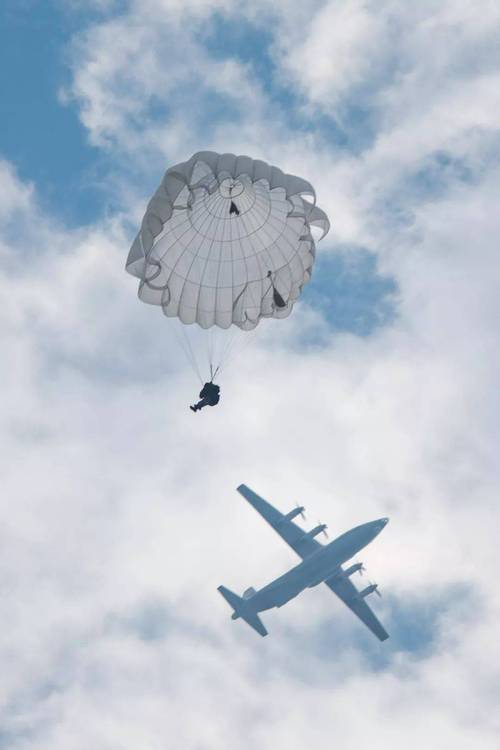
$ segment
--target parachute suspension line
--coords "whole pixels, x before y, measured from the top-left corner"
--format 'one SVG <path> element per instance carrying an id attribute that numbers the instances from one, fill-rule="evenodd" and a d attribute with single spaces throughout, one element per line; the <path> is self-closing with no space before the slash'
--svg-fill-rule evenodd
<path id="1" fill-rule="evenodd" d="M 193 350 L 192 345 L 187 332 L 183 327 L 182 329 L 193 363 L 198 377 L 201 384 L 204 382 L 199 368 L 196 356 Z"/>
<path id="2" fill-rule="evenodd" d="M 256 336 L 257 330 L 256 328 L 252 330 L 245 332 L 241 342 L 238 342 L 238 338 L 244 333 L 241 330 L 237 329 L 232 332 L 232 336 L 227 340 L 224 348 L 218 360 L 218 365 L 214 372 L 214 378 L 219 373 L 226 369 L 226 367 L 233 363 L 249 346 L 254 340 Z"/>
<path id="3" fill-rule="evenodd" d="M 221 372 L 225 366 L 232 352 L 238 333 L 236 330 L 230 330 L 226 335 L 227 337 L 225 341 L 221 351 L 217 358 L 218 360 L 216 372 Z"/>
<path id="4" fill-rule="evenodd" d="M 213 382 L 220 368 L 219 367 L 220 358 L 217 349 L 217 342 L 216 338 L 217 334 L 217 330 L 210 329 L 208 332 L 207 346 L 208 354 L 208 360 L 210 372 L 210 382 Z"/>
<path id="5" fill-rule="evenodd" d="M 257 326 L 255 328 L 245 333 L 244 341 L 240 348 L 234 353 L 233 359 L 226 364 L 230 364 L 235 359 L 244 353 L 248 348 L 255 340 L 257 336 Z"/>
<path id="6" fill-rule="evenodd" d="M 235 331 L 221 331 L 215 327 L 206 330 L 206 348 L 211 382 L 213 382 L 217 374 L 221 372 L 234 342 L 235 335 Z"/>
<path id="7" fill-rule="evenodd" d="M 202 386 L 204 382 L 200 372 L 197 360 L 192 348 L 188 335 L 183 326 L 180 327 L 181 334 L 176 331 L 176 338 L 193 370 L 197 376 Z"/>
<path id="8" fill-rule="evenodd" d="M 214 372 L 215 366 L 215 361 L 217 345 L 217 329 L 212 329 L 209 331 L 210 343 L 210 352 L 209 359 L 211 378 L 212 382 L 215 376 Z"/>
<path id="9" fill-rule="evenodd" d="M 212 336 L 210 328 L 207 332 L 205 344 L 206 348 L 206 353 L 207 361 L 210 371 L 210 383 L 212 380 Z"/>
<path id="10" fill-rule="evenodd" d="M 217 372 L 216 364 L 217 350 L 217 328 L 209 328 L 206 334 L 206 344 L 208 365 L 210 373 L 210 382 L 213 382 Z"/>

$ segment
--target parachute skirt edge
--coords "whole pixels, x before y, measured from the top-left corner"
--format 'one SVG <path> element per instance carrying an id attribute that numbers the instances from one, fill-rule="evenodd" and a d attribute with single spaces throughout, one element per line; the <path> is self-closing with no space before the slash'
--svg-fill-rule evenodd
<path id="1" fill-rule="evenodd" d="M 285 318 L 290 314 L 306 283 L 310 280 L 315 257 L 315 243 L 310 226 L 320 228 L 323 238 L 330 228 L 327 215 L 317 206 L 314 188 L 305 180 L 250 157 L 201 151 L 186 162 L 170 167 L 148 205 L 140 230 L 131 247 L 125 269 L 140 280 L 139 296 L 142 301 L 160 306 L 167 317 L 177 317 L 186 325 L 197 324 L 204 329 L 214 326 L 225 329 L 234 325 L 246 331 L 254 329 L 263 317 Z"/>

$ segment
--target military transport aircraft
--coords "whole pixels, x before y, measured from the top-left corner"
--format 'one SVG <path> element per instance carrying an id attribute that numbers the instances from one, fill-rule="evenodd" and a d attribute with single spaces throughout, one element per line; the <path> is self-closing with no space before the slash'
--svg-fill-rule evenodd
<path id="1" fill-rule="evenodd" d="M 262 636 L 267 635 L 267 631 L 257 613 L 276 607 L 281 607 L 304 590 L 324 582 L 362 621 L 381 642 L 390 637 L 365 601 L 366 597 L 374 592 L 380 595 L 376 584 L 370 584 L 360 591 L 351 582 L 350 577 L 353 573 L 364 570 L 362 563 L 356 563 L 344 569 L 342 565 L 373 540 L 387 524 L 389 519 L 382 518 L 356 527 L 324 546 L 314 538 L 326 530 L 326 525 L 321 523 L 307 533 L 293 522 L 294 517 L 304 514 L 304 508 L 299 506 L 284 515 L 242 483 L 237 489 L 302 559 L 301 563 L 259 590 L 247 589 L 241 597 L 223 586 L 219 586 L 218 590 L 233 609 L 232 620 L 241 618 Z"/>

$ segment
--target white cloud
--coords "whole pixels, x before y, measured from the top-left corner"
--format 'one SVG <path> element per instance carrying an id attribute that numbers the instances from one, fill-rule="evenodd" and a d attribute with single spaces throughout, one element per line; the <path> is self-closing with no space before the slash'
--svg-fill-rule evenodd
<path id="1" fill-rule="evenodd" d="M 303 95 L 311 101 L 333 111 L 343 96 L 372 76 L 381 74 L 380 63 L 385 62 L 390 35 L 384 11 L 373 12 L 365 0 L 351 0 L 347 2 L 326 2 L 316 14 L 312 14 L 307 27 L 292 23 L 287 24 L 289 34 L 279 41 L 284 69 L 298 85 Z"/>
<path id="2" fill-rule="evenodd" d="M 367 244 L 399 285 L 399 319 L 371 337 L 335 336 L 320 350 L 307 352 L 293 345 L 319 318 L 304 306 L 249 347 L 224 381 L 221 406 L 195 417 L 187 409 L 197 384 L 180 356 L 168 320 L 135 300 L 134 282 L 123 273 L 130 224 L 138 213 L 136 197 L 116 217 L 84 230 L 71 231 L 40 211 L 33 188 L 20 182 L 9 164 L 1 165 L 2 337 L 6 374 L 1 414 L 4 523 L 0 531 L 1 636 L 3 731 L 24 750 L 40 748 L 188 748 L 329 746 L 420 747 L 492 750 L 497 744 L 498 658 L 496 632 L 500 602 L 490 574 L 498 567 L 497 525 L 498 365 L 498 177 L 488 159 L 496 95 L 487 59 L 479 62 L 475 79 L 457 66 L 462 53 L 490 35 L 495 8 L 487 5 L 488 22 L 470 16 L 470 5 L 462 3 L 459 10 L 429 4 L 416 12 L 420 23 L 404 30 L 406 75 L 374 91 L 376 101 L 391 101 L 372 146 L 357 156 L 264 119 L 272 108 L 260 89 L 249 117 L 221 123 L 212 136 L 242 150 L 276 153 L 278 161 L 314 180 L 332 216 L 336 238 Z M 272 634 L 265 641 L 229 617 L 230 611 L 214 589 L 222 582 L 238 590 L 263 583 L 292 563 L 293 556 L 233 490 L 243 480 L 284 509 L 300 500 L 335 532 L 388 513 L 392 523 L 362 557 L 387 594 L 379 605 L 389 631 L 397 629 L 397 608 L 451 596 L 434 614 L 434 640 L 427 652 L 399 650 L 377 671 L 369 659 L 370 640 L 350 641 L 364 632 L 348 611 L 320 587 L 264 618 Z M 95 143 L 118 143 L 136 170 L 142 129 L 148 148 L 179 149 L 183 139 L 146 115 L 149 97 L 159 87 L 167 43 L 146 17 L 138 28 L 132 13 L 104 23 L 82 37 L 73 93 L 85 103 L 82 117 Z M 239 103 L 254 75 L 237 62 L 210 60 L 200 44 L 180 29 L 173 46 L 194 52 L 171 66 L 161 99 L 167 101 L 171 85 L 204 66 L 198 86 L 205 94 L 217 88 Z M 370 29 L 383 36 L 387 31 L 386 13 L 377 21 L 371 4 L 329 5 L 312 20 L 312 30 L 325 18 L 349 13 L 346 36 L 339 41 L 347 75 L 353 84 L 379 65 L 379 49 L 362 43 Z M 416 195 L 408 180 L 436 148 L 446 148 L 472 165 L 468 180 L 448 172 L 439 196 Z M 332 105 L 348 94 L 325 63 L 321 84 Z M 434 66 L 426 106 L 405 106 Z M 438 60 L 426 55 L 432 31 L 447 29 Z M 304 59 L 323 43 L 321 35 L 304 40 Z M 202 137 L 197 120 L 188 131 L 188 141 Z M 461 76 L 468 106 L 458 107 Z M 401 19 L 407 10 L 396 2 L 389 9 Z M 400 222 L 386 203 L 393 202 L 406 218 Z M 158 636 L 147 636 L 148 620 L 156 621 Z M 320 651 L 318 626 L 330 634 Z M 372 645 L 374 658 L 393 647 Z"/>
<path id="3" fill-rule="evenodd" d="M 0 220 L 3 222 L 14 219 L 17 212 L 28 209 L 30 205 L 30 200 L 32 193 L 32 186 L 23 184 L 18 180 L 12 165 L 5 162 L 0 162 L 0 182 L 2 189 L 3 198 L 0 208 Z"/>
<path id="4" fill-rule="evenodd" d="M 63 96 L 68 101 L 74 98 L 81 106 L 81 117 L 93 143 L 98 145 L 111 144 L 125 150 L 142 149 L 146 146 L 158 148 L 159 118 L 164 120 L 162 140 L 172 141 L 171 129 L 183 128 L 174 142 L 177 148 L 189 137 L 193 138 L 206 119 L 200 111 L 200 99 L 208 106 L 211 98 L 225 97 L 239 110 L 250 103 L 254 110 L 259 107 L 260 84 L 242 64 L 233 58 L 218 60 L 207 54 L 199 39 L 207 15 L 215 9 L 206 2 L 185 3 L 151 2 L 133 7 L 128 15 L 114 17 L 83 32 L 75 41 L 73 48 L 75 75 L 71 89 L 64 92 Z M 154 115 L 155 106 L 161 113 L 160 117 Z"/>

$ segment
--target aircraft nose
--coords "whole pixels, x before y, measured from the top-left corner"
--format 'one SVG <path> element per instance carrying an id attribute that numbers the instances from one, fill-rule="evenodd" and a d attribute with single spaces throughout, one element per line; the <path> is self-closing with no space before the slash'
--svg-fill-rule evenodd
<path id="1" fill-rule="evenodd" d="M 388 522 L 389 522 L 389 518 L 387 517 L 379 519 L 379 522 L 378 522 L 381 527 L 381 528 L 385 527 Z"/>

